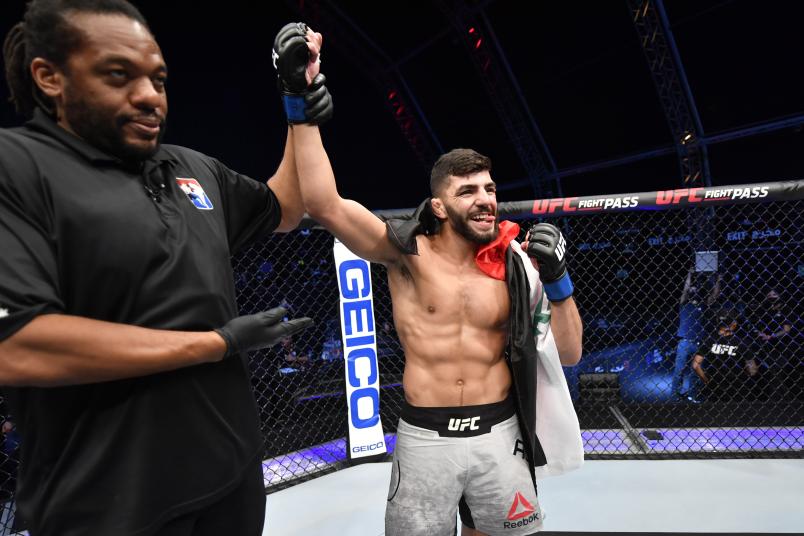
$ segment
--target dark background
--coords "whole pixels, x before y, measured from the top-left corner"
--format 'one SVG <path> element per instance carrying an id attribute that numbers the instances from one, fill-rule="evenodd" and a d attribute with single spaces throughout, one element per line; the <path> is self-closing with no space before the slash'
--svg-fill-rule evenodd
<path id="1" fill-rule="evenodd" d="M 342 194 L 375 209 L 413 207 L 428 193 L 427 173 L 399 129 L 383 94 L 372 81 L 376 68 L 358 60 L 327 37 L 326 25 L 335 25 L 388 64 L 395 62 L 443 148 L 470 147 L 491 156 L 502 200 L 521 200 L 536 197 L 531 186 L 505 187 L 527 177 L 461 40 L 435 2 L 386 3 L 351 0 L 335 2 L 339 15 L 319 21 L 324 40 L 322 69 L 335 100 L 335 118 L 322 129 Z M 625 0 L 564 2 L 498 0 L 481 3 L 559 170 L 671 145 L 672 139 Z M 269 178 L 280 160 L 286 131 L 270 59 L 273 37 L 283 24 L 300 19 L 295 2 L 232 0 L 228 2 L 134 0 L 151 25 L 170 68 L 170 116 L 166 142 L 188 146 L 216 157 L 235 169 L 259 179 Z M 796 2 L 731 0 L 666 0 L 665 6 L 706 135 L 762 122 L 804 113 L 804 39 Z M 728 184 L 802 178 L 804 134 L 800 125 L 708 147 L 713 184 Z M 674 188 L 682 185 L 675 153 L 562 179 L 563 195 L 584 195 Z M 24 0 L 1 0 L 0 31 L 4 34 L 22 16 Z M 0 127 L 18 125 L 4 83 L 0 89 Z"/>

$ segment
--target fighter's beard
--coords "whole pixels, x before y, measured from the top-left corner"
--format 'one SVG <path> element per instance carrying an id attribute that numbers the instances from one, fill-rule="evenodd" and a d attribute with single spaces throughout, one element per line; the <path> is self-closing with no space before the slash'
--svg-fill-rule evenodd
<path id="1" fill-rule="evenodd" d="M 495 222 L 493 228 L 488 231 L 480 233 L 471 227 L 471 215 L 464 216 L 454 211 L 450 207 L 445 206 L 449 221 L 456 233 L 470 242 L 480 245 L 484 245 L 489 243 L 496 239 L 499 233 L 499 222 L 495 214 Z"/>

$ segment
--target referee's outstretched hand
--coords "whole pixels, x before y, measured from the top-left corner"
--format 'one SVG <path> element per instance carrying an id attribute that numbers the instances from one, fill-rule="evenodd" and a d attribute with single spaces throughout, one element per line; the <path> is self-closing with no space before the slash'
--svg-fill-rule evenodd
<path id="1" fill-rule="evenodd" d="M 284 337 L 291 336 L 312 325 L 312 318 L 306 317 L 284 321 L 283 320 L 288 311 L 282 307 L 278 307 L 266 311 L 250 315 L 246 315 L 235 318 L 222 327 L 215 330 L 226 342 L 227 350 L 224 359 L 241 353 L 252 351 L 275 345 Z"/>

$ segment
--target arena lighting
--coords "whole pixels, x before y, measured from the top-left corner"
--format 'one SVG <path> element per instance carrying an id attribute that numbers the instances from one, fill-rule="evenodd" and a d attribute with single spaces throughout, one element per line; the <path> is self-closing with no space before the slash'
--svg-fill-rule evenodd
<path id="1" fill-rule="evenodd" d="M 693 134 L 691 133 L 686 133 L 686 135 L 682 138 L 681 143 L 684 144 L 692 140 L 693 138 Z"/>
<path id="2" fill-rule="evenodd" d="M 640 434 L 652 452 L 658 452 L 670 454 L 700 452 L 729 452 L 734 453 L 755 451 L 758 447 L 775 452 L 799 450 L 804 442 L 804 429 L 795 427 L 778 427 L 774 428 L 756 427 L 733 428 L 677 428 L 641 429 Z M 582 430 L 585 453 L 590 454 L 633 454 L 631 440 L 623 430 L 611 429 Z"/>
<path id="3" fill-rule="evenodd" d="M 264 483 L 266 487 L 280 483 L 284 483 L 320 472 L 347 460 L 345 438 L 341 438 L 318 445 L 272 458 L 262 461 Z M 393 452 L 396 441 L 396 434 L 385 434 L 384 439 L 389 453 Z"/>
<path id="4" fill-rule="evenodd" d="M 797 427 L 741 427 L 737 428 L 665 428 L 640 431 L 653 451 L 665 453 L 714 452 L 751 452 L 761 445 L 770 451 L 798 451 L 804 444 L 804 429 Z M 347 459 L 345 437 L 264 460 L 263 465 L 264 482 L 266 486 L 286 482 L 322 471 Z M 630 441 L 621 429 L 589 429 L 581 431 L 586 453 L 618 454 L 633 454 Z M 389 433 L 383 435 L 389 455 L 394 451 L 397 435 Z"/>
<path id="5" fill-rule="evenodd" d="M 479 49 L 482 43 L 482 37 L 478 37 L 476 41 L 475 42 L 474 47 L 475 49 Z M 477 33 L 474 27 L 470 27 L 468 31 L 469 34 L 473 36 Z"/>

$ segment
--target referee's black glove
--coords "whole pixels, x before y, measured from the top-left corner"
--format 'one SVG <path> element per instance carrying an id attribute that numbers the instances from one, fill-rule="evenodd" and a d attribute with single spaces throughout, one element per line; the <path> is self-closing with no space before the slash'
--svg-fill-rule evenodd
<path id="1" fill-rule="evenodd" d="M 312 318 L 306 317 L 284 321 L 283 320 L 288 311 L 282 307 L 278 307 L 266 311 L 250 315 L 246 315 L 235 318 L 222 327 L 215 330 L 226 342 L 227 350 L 224 358 L 228 358 L 243 352 L 248 352 L 272 346 L 278 343 L 282 338 L 290 336 L 312 325 Z"/>

